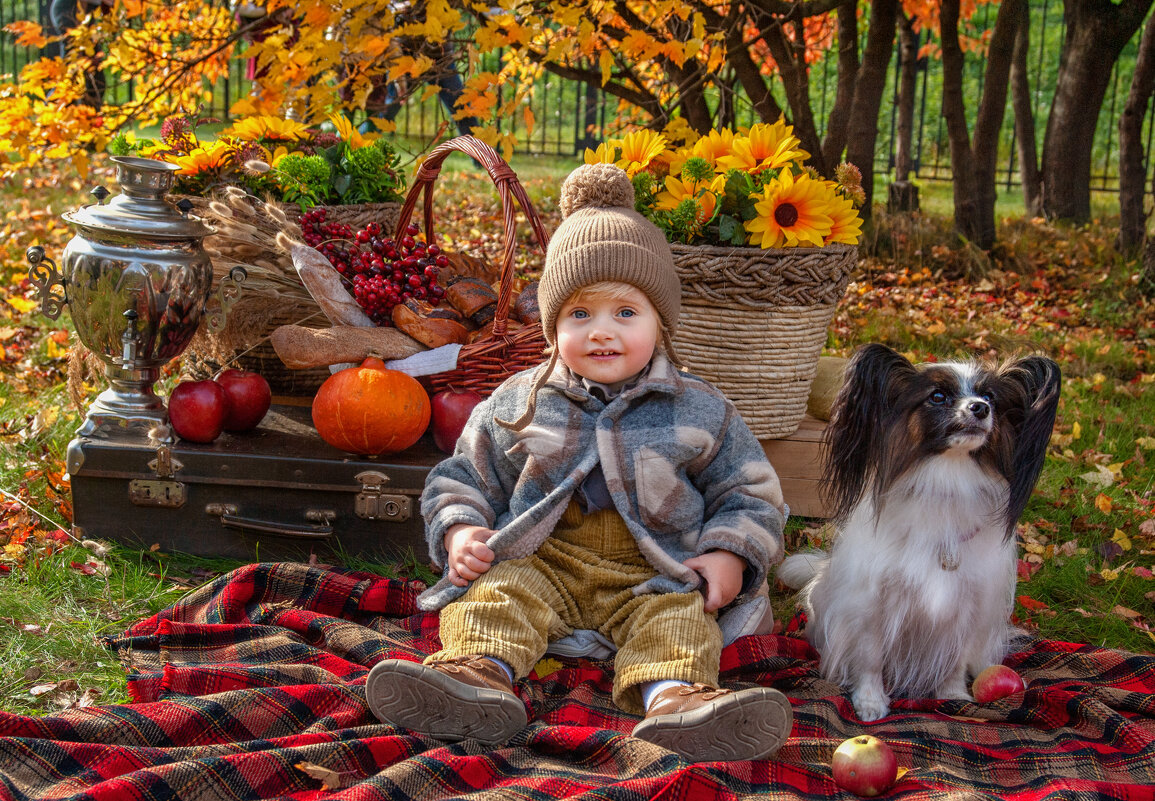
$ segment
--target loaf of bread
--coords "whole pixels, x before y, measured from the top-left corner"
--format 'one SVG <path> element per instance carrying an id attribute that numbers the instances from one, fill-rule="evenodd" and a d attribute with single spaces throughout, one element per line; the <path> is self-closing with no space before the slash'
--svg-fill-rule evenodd
<path id="1" fill-rule="evenodd" d="M 279 358 L 289 369 L 305 369 L 349 362 L 358 363 L 371 355 L 386 360 L 404 358 L 426 350 L 426 346 L 396 328 L 368 326 L 335 326 L 325 329 L 311 329 L 296 325 L 284 325 L 275 329 L 270 336 L 270 340 Z"/>
<path id="2" fill-rule="evenodd" d="M 460 277 L 451 281 L 446 287 L 445 297 L 453 307 L 479 327 L 484 325 L 494 318 L 498 298 L 497 293 L 491 286 L 480 279 L 471 277 Z"/>
<path id="3" fill-rule="evenodd" d="M 525 286 L 515 299 L 511 313 L 512 317 L 525 324 L 533 324 L 541 321 L 541 313 L 538 301 L 538 282 L 534 281 Z"/>
<path id="4" fill-rule="evenodd" d="M 463 323 L 445 310 L 432 307 L 427 303 L 411 298 L 393 308 L 391 316 L 393 324 L 399 329 L 428 347 L 433 348 L 448 344 L 465 344 L 468 340 L 470 329 Z"/>

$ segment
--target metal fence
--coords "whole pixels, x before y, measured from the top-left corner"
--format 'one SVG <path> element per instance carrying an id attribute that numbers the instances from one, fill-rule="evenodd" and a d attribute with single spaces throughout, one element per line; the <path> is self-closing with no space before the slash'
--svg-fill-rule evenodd
<path id="1" fill-rule="evenodd" d="M 532 108 L 535 123 L 531 132 L 520 117 L 506 121 L 527 153 L 572 157 L 614 132 L 617 100 L 598 89 L 545 73 L 535 81 Z M 941 109 L 941 61 L 925 57 L 918 62 L 913 178 L 928 181 L 949 181 L 951 177 L 948 137 Z M 1041 150 L 1049 99 L 1053 96 L 1057 57 L 1064 33 L 1063 8 L 1060 0 L 1040 0 L 1031 3 L 1032 28 L 1031 86 L 1035 101 L 1037 147 Z M 1092 171 L 1092 188 L 1097 191 L 1116 191 L 1118 186 L 1118 121 L 1129 90 L 1129 79 L 1139 41 L 1136 35 L 1115 67 L 1111 85 L 1098 121 Z M 420 91 L 396 117 L 398 135 L 415 138 L 428 137 L 451 120 L 436 96 L 422 98 Z M 888 96 L 880 117 L 875 163 L 876 175 L 885 175 L 893 169 L 896 144 L 897 79 L 899 51 L 896 46 Z M 236 58 L 228 76 L 214 86 L 211 100 L 201 111 L 202 116 L 228 119 L 228 108 L 248 91 L 243 53 Z M 833 53 L 813 64 L 810 85 L 817 122 L 823 124 L 836 79 L 836 61 Z M 1013 117 L 1008 104 L 1000 139 L 999 183 L 1009 190 L 1020 185 Z M 0 28 L 19 18 L 38 20 L 48 28 L 48 0 L 0 0 Z M 13 35 L 0 32 L 0 75 L 13 74 L 40 53 L 15 45 Z M 967 97 L 977 99 L 982 87 L 985 59 L 970 52 L 966 57 Z M 988 3 L 970 23 L 969 34 L 978 35 L 993 26 L 996 12 Z M 1150 109 L 1144 123 L 1145 167 L 1150 172 L 1154 109 Z M 757 122 L 749 103 L 739 97 L 735 104 L 738 124 Z M 108 87 L 105 100 L 114 103 L 131 95 L 132 82 Z M 496 70 L 498 56 L 490 55 L 477 68 Z M 787 108 L 784 96 L 777 97 L 782 108 Z M 468 72 L 468 64 L 461 63 L 461 72 Z"/>

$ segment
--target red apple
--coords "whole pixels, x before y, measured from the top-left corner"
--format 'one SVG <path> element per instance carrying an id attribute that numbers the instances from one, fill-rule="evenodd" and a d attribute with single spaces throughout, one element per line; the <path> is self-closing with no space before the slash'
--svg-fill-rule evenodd
<path id="1" fill-rule="evenodd" d="M 224 422 L 224 430 L 231 432 L 243 432 L 251 430 L 259 424 L 269 410 L 271 403 L 271 389 L 265 378 L 256 372 L 234 369 L 227 369 L 220 373 L 215 380 L 224 390 L 229 403 L 229 409 Z"/>
<path id="2" fill-rule="evenodd" d="M 871 735 L 860 735 L 843 741 L 835 751 L 831 763 L 833 777 L 838 787 L 863 797 L 872 797 L 883 793 L 893 785 L 898 775 L 898 767 L 895 755 L 885 742 Z"/>
<path id="3" fill-rule="evenodd" d="M 169 421 L 174 431 L 182 438 L 193 442 L 204 443 L 211 442 L 219 436 L 223 428 L 228 409 L 228 400 L 224 389 L 213 380 L 182 382 L 174 388 L 169 398 L 168 407 Z"/>
<path id="4" fill-rule="evenodd" d="M 986 668 L 977 675 L 972 686 L 972 692 L 976 702 L 982 704 L 988 703 L 1025 690 L 1025 683 L 1019 674 L 1011 668 L 997 663 Z"/>
<path id="5" fill-rule="evenodd" d="M 450 389 L 436 393 L 431 400 L 431 424 L 435 443 L 439 449 L 447 453 L 452 453 L 471 412 L 483 399 L 479 393 L 471 390 L 461 391 Z"/>

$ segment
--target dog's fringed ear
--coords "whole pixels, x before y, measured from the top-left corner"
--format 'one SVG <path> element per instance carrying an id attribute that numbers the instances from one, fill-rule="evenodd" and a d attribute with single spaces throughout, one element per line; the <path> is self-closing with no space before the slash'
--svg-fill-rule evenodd
<path id="1" fill-rule="evenodd" d="M 1011 461 L 998 467 L 1010 484 L 1006 513 L 1007 536 L 1011 536 L 1018 520 L 1025 508 L 1042 469 L 1057 411 L 1061 387 L 1061 372 L 1057 363 L 1046 357 L 1031 356 L 1008 361 L 998 370 L 995 406 L 997 418 L 996 430 L 1011 431 L 1014 446 L 1005 450 Z"/>
<path id="2" fill-rule="evenodd" d="M 888 347 L 878 344 L 869 344 L 858 349 L 847 365 L 842 386 L 832 406 L 831 418 L 823 440 L 824 466 L 822 480 L 822 492 L 830 508 L 833 521 L 844 521 L 865 492 L 877 492 L 878 474 L 874 475 L 873 488 L 865 484 L 872 468 L 877 470 L 887 447 L 885 443 L 886 428 L 895 411 L 897 387 L 908 385 L 909 380 L 917 375 L 917 370 L 905 357 Z"/>

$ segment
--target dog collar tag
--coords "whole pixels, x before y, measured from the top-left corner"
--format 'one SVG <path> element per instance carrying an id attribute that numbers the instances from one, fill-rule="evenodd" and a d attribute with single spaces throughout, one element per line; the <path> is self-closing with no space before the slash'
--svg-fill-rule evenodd
<path id="1" fill-rule="evenodd" d="M 940 548 L 940 565 L 943 570 L 948 572 L 957 570 L 961 562 L 961 556 L 957 542 L 944 543 Z"/>

